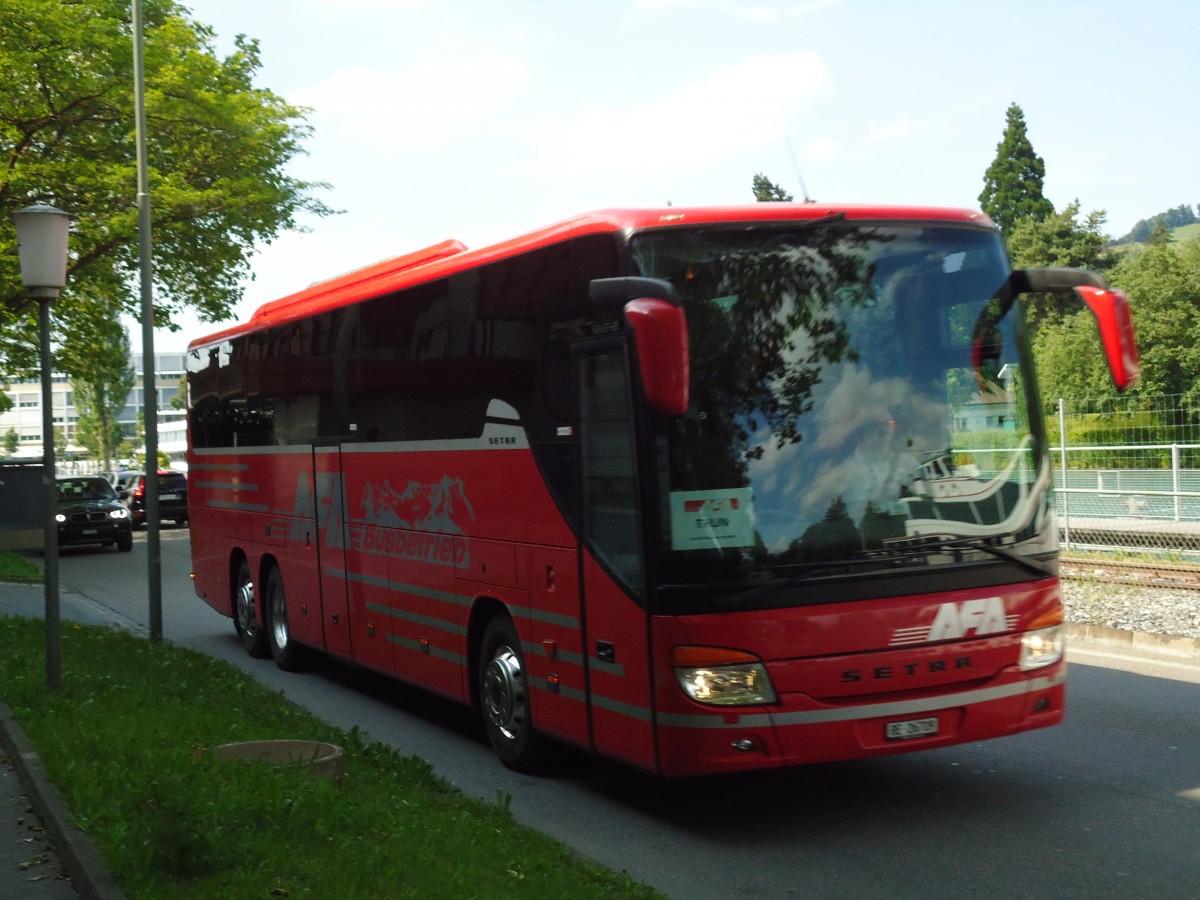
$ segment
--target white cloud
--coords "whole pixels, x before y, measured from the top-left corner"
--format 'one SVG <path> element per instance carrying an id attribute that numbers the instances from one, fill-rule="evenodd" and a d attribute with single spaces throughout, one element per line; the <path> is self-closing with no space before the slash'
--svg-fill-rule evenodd
<path id="1" fill-rule="evenodd" d="M 682 8 L 701 8 L 759 24 L 769 24 L 801 18 L 819 10 L 839 5 L 840 0 L 794 0 L 782 3 L 745 2 L 741 0 L 635 0 L 634 9 L 642 11 L 670 10 L 674 13 Z"/>
<path id="2" fill-rule="evenodd" d="M 807 149 L 807 153 L 809 157 L 815 160 L 830 160 L 835 159 L 839 156 L 840 148 L 838 142 L 832 137 L 825 136 L 817 138 L 810 142 Z"/>
<path id="3" fill-rule="evenodd" d="M 541 117 L 517 128 L 531 135 L 536 145 L 536 161 L 541 170 L 561 174 L 608 172 L 626 174 L 643 173 L 661 170 L 695 170 L 747 148 L 783 138 L 789 120 L 826 77 L 826 68 L 817 53 L 803 53 L 754 56 L 740 65 L 717 72 L 705 82 L 687 85 L 624 110 L 596 108 L 573 114 Z"/>
<path id="4" fill-rule="evenodd" d="M 494 53 L 472 56 L 428 55 L 418 58 L 405 71 L 395 72 L 373 67 L 363 67 L 337 72 L 324 82 L 297 94 L 298 103 L 313 107 L 318 115 L 339 119 L 344 136 L 394 150 L 431 150 L 445 143 L 452 132 L 462 130 L 507 108 L 530 81 L 524 63 L 513 55 Z"/>
<path id="5" fill-rule="evenodd" d="M 370 11 L 375 12 L 398 11 L 404 11 L 430 5 L 437 0 L 311 0 L 317 5 L 323 7 L 332 7 L 341 11 Z"/>

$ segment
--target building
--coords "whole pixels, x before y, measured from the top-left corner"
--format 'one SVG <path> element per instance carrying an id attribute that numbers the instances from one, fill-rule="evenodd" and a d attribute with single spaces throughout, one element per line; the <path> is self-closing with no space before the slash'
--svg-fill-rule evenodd
<path id="1" fill-rule="evenodd" d="M 16 435 L 18 446 L 13 458 L 40 458 L 43 452 L 42 419 L 42 398 L 40 376 L 35 376 L 4 384 L 1 388 L 12 402 L 12 408 L 0 414 L 0 441 L 11 432 Z M 66 451 L 64 462 L 84 457 L 87 452 L 75 439 L 79 416 L 74 404 L 74 389 L 67 375 L 52 373 L 52 406 L 54 427 L 64 429 Z M 185 367 L 185 353 L 156 353 L 155 358 L 155 388 L 159 410 L 168 410 L 180 390 Z M 131 354 L 130 363 L 136 374 L 135 384 L 117 418 L 124 436 L 135 439 L 138 433 L 139 417 L 144 408 L 145 392 L 143 373 L 143 354 Z M 4 455 L 3 444 L 0 444 L 0 456 Z"/>

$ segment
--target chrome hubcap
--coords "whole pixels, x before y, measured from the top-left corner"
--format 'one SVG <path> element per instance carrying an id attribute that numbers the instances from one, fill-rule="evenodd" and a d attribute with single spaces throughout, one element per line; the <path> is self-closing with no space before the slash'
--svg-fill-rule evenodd
<path id="1" fill-rule="evenodd" d="M 289 639 L 285 595 L 281 587 L 277 587 L 271 598 L 271 627 L 275 645 L 281 650 L 286 649 Z"/>
<path id="2" fill-rule="evenodd" d="M 485 669 L 483 680 L 483 704 L 489 721 L 507 740 L 515 740 L 523 729 L 526 713 L 526 695 L 520 661 L 515 652 L 509 646 L 501 646 Z"/>
<path id="3" fill-rule="evenodd" d="M 253 582 L 247 581 L 240 586 L 237 597 L 237 612 L 238 622 L 243 632 L 251 633 L 255 625 L 255 607 Z"/>

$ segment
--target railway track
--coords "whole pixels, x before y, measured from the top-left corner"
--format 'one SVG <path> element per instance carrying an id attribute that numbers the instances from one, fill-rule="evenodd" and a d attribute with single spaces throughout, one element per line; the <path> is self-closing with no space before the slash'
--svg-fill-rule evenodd
<path id="1" fill-rule="evenodd" d="M 1060 575 L 1065 578 L 1134 585 L 1164 589 L 1195 590 L 1200 591 L 1200 566 L 1179 565 L 1162 563 L 1115 561 L 1062 556 L 1060 560 Z"/>

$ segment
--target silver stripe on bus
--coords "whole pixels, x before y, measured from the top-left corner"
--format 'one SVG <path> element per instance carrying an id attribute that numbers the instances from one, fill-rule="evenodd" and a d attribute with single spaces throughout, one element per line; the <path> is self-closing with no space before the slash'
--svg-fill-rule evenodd
<path id="1" fill-rule="evenodd" d="M 325 568 L 324 575 L 328 577 L 341 578 L 358 583 L 385 588 L 399 592 L 463 606 L 469 606 L 473 601 L 470 597 L 422 588 L 415 585 L 392 581 L 388 579 L 334 568 Z"/>
<path id="2" fill-rule="evenodd" d="M 592 697 L 592 706 L 598 708 L 623 715 L 640 721 L 651 722 L 652 718 L 650 711 L 643 707 L 639 707 L 599 695 L 593 690 Z"/>
<path id="3" fill-rule="evenodd" d="M 1065 677 L 1065 671 L 1057 677 L 1045 677 L 988 688 L 983 688 L 954 694 L 908 701 L 893 701 L 868 705 L 783 713 L 758 713 L 740 716 L 732 722 L 725 718 L 733 711 L 728 708 L 720 710 L 721 715 L 663 714 L 659 715 L 659 724 L 682 728 L 722 728 L 777 727 L 860 720 L 911 715 L 1002 699 L 1047 689 L 1061 683 Z"/>
<path id="4" fill-rule="evenodd" d="M 217 499 L 209 499 L 203 504 L 208 507 L 212 508 L 265 513 L 270 511 L 268 505 L 264 504 L 257 504 L 233 501 L 228 501 Z"/>
<path id="5" fill-rule="evenodd" d="M 466 666 L 466 660 L 459 654 L 430 645 L 426 647 L 413 640 L 394 635 L 388 634 L 385 640 L 394 645 L 461 666 Z"/>
<path id="6" fill-rule="evenodd" d="M 558 650 L 552 655 L 548 654 L 539 642 L 522 642 L 522 649 L 528 655 L 541 657 L 550 660 L 559 660 L 570 665 L 579 667 L 583 665 L 583 656 L 573 651 L 566 651 Z"/>
<path id="7" fill-rule="evenodd" d="M 196 481 L 192 483 L 192 488 L 205 488 L 215 490 L 228 490 L 237 491 L 256 492 L 260 489 L 257 484 L 250 483 L 228 482 L 204 481 Z"/>
<path id="8" fill-rule="evenodd" d="M 460 637 L 465 635 L 466 629 L 458 625 L 444 620 L 418 614 L 394 607 L 372 602 L 367 602 L 366 610 L 415 624 L 421 625 L 452 633 Z"/>
<path id="9" fill-rule="evenodd" d="M 584 692 L 576 688 L 564 685 L 560 683 L 556 685 L 552 686 L 546 680 L 539 678 L 532 678 L 531 683 L 534 688 L 576 702 L 586 702 L 586 696 Z"/>
<path id="10" fill-rule="evenodd" d="M 580 621 L 578 617 L 536 609 L 529 609 L 524 612 L 530 620 L 563 627 L 578 631 L 580 627 Z"/>

